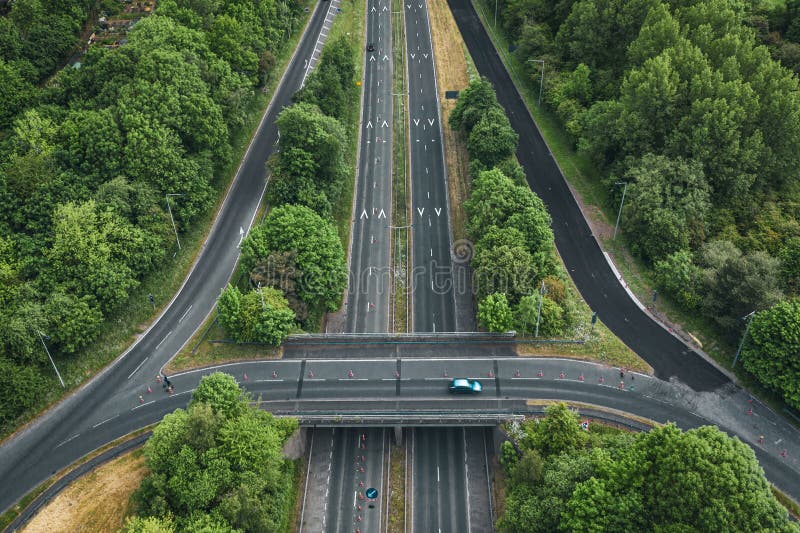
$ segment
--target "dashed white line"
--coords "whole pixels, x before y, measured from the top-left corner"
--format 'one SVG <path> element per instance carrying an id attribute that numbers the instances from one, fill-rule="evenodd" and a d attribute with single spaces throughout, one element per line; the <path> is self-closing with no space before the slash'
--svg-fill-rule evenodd
<path id="1" fill-rule="evenodd" d="M 155 350 L 159 350 L 158 349 L 169 336 L 171 335 L 172 331 L 171 329 L 165 336 L 158 344 L 155 348 Z"/>
<path id="2" fill-rule="evenodd" d="M 193 304 L 188 307 L 179 320 L 178 323 L 181 323 L 185 318 L 193 306 Z"/>
<path id="3" fill-rule="evenodd" d="M 132 372 L 128 377 L 127 379 L 130 379 L 141 367 L 148 358 L 150 356 L 146 356 L 140 363 Z"/>
<path id="4" fill-rule="evenodd" d="M 155 403 L 155 400 L 152 400 L 152 401 L 138 405 L 132 408 L 131 410 L 135 410 L 142 407 Z"/>
<path id="5" fill-rule="evenodd" d="M 116 415 L 114 416 L 109 418 L 98 423 L 93 426 L 92 427 L 92 428 L 96 428 L 103 424 L 104 424 L 118 417 L 120 415 Z"/>
<path id="6" fill-rule="evenodd" d="M 78 437 L 79 437 L 80 434 L 77 434 L 67 439 L 56 446 L 55 448 L 57 448 L 73 440 Z"/>

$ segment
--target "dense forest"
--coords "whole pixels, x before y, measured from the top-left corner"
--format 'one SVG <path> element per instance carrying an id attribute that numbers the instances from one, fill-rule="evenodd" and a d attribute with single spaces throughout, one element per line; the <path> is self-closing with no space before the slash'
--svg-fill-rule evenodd
<path id="1" fill-rule="evenodd" d="M 789 58 L 792 39 L 797 38 L 798 2 L 772 2 L 772 8 L 751 9 L 751 3 L 738 0 L 558 0 L 499 0 L 499 19 L 530 79 L 539 82 L 538 65 L 528 59 L 546 60 L 545 103 L 559 118 L 578 151 L 591 160 L 617 206 L 625 182 L 628 186 L 620 225 L 632 251 L 652 269 L 658 285 L 689 313 L 702 314 L 732 345 L 742 336 L 744 317 L 755 311 L 761 321 L 773 316 L 767 312 L 778 303 L 797 296 L 800 283 L 800 86 Z M 797 356 L 768 365 L 756 364 L 752 348 L 743 359 L 744 367 L 796 407 L 800 407 L 800 361 Z M 782 339 L 791 345 L 800 325 L 792 320 L 782 322 Z M 759 36 L 772 39 L 772 50 L 760 43 Z M 780 387 L 773 371 L 780 367 L 783 374 Z"/>
<path id="2" fill-rule="evenodd" d="M 775 498 L 752 449 L 735 438 L 731 438 L 715 427 L 706 426 L 684 432 L 670 424 L 645 433 L 633 434 L 582 420 L 564 404 L 548 406 L 545 418 L 507 425 L 509 437 L 501 446 L 501 458 L 506 480 L 504 511 L 498 523 L 498 530 L 503 533 L 701 531 L 749 531 L 796 532 L 800 530 Z"/>
<path id="3" fill-rule="evenodd" d="M 135 23 L 121 47 L 90 46 L 78 67 L 54 71 L 76 47 L 77 36 L 93 2 L 18 0 L 0 21 L 0 82 L 4 93 L 0 108 L 0 398 L 0 423 L 11 421 L 37 400 L 38 390 L 53 379 L 41 341 L 45 332 L 55 357 L 74 357 L 98 336 L 106 317 L 121 308 L 144 276 L 163 265 L 174 249 L 168 203 L 179 232 L 214 202 L 216 177 L 232 158 L 230 138 L 243 124 L 256 90 L 268 77 L 291 26 L 302 11 L 300 3 L 268 0 L 161 0 L 154 14 Z"/>

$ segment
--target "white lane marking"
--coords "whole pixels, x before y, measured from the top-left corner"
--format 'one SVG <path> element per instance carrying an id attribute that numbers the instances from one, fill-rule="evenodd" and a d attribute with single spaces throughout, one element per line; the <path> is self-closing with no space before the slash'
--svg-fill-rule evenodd
<path id="1" fill-rule="evenodd" d="M 179 323 L 181 323 L 185 318 L 194 305 L 192 303 L 186 310 L 181 317 L 178 322 Z"/>
<path id="2" fill-rule="evenodd" d="M 440 482 L 440 470 L 438 464 L 437 467 L 437 483 Z"/>
<path id="3" fill-rule="evenodd" d="M 103 424 L 104 424 L 118 417 L 119 416 L 118 414 L 114 416 L 100 422 L 91 427 L 93 428 L 96 428 Z"/>
<path id="4" fill-rule="evenodd" d="M 133 371 L 128 377 L 127 379 L 130 379 L 141 367 L 148 358 L 150 356 L 146 356 Z"/>
<path id="5" fill-rule="evenodd" d="M 155 403 L 155 400 L 152 400 L 152 401 L 138 405 L 131 409 L 131 411 L 135 410 L 142 407 Z"/>
<path id="6" fill-rule="evenodd" d="M 256 380 L 252 381 L 257 383 L 260 382 L 282 382 L 285 380 L 281 379 L 263 379 L 261 380 Z"/>
<path id="7" fill-rule="evenodd" d="M 368 378 L 338 378 L 338 381 L 368 381 Z"/>
<path id="8" fill-rule="evenodd" d="M 63 441 L 54 448 L 57 448 L 71 441 L 80 436 L 80 434 L 77 434 Z"/>
<path id="9" fill-rule="evenodd" d="M 171 329 L 165 336 L 158 344 L 155 348 L 155 350 L 158 350 L 159 348 L 167 338 L 171 335 L 172 331 Z"/>

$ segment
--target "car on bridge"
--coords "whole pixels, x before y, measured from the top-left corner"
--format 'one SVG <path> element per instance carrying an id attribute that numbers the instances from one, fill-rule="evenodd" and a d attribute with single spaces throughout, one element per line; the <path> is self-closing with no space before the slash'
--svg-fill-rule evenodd
<path id="1" fill-rule="evenodd" d="M 482 386 L 479 380 L 472 380 L 465 378 L 455 378 L 451 380 L 448 388 L 450 393 L 455 393 L 476 394 L 482 392 Z"/>

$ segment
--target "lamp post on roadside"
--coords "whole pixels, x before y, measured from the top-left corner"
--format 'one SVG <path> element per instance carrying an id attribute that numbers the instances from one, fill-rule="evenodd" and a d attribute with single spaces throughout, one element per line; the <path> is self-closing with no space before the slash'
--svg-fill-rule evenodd
<path id="1" fill-rule="evenodd" d="M 541 108 L 541 103 L 543 87 L 544 70 L 545 66 L 545 61 L 540 59 L 529 59 L 526 61 L 530 62 L 541 63 L 540 89 L 539 91 L 538 104 Z"/>
<path id="2" fill-rule="evenodd" d="M 732 364 L 732 368 L 735 367 L 739 357 L 748 334 L 750 325 L 752 321 L 752 317 L 756 311 L 754 310 L 747 315 L 742 318 L 742 320 L 746 320 L 746 324 L 744 333 L 739 346 L 736 353 Z"/>
<path id="3" fill-rule="evenodd" d="M 37 329 L 36 331 L 51 363 L 61 384 L 63 388 L 65 388 L 65 384 L 56 366 L 47 346 L 45 342 L 45 336 L 49 341 L 49 336 L 47 336 Z"/>
<path id="4" fill-rule="evenodd" d="M 622 185 L 624 186 L 623 193 L 620 205 L 613 235 L 612 240 L 615 240 L 617 233 L 620 220 L 625 198 L 628 182 L 615 182 L 614 184 L 615 186 Z"/>
<path id="5" fill-rule="evenodd" d="M 185 196 L 181 193 L 168 193 L 164 196 L 166 196 L 166 201 L 172 225 L 175 235 L 178 248 L 180 251 L 181 247 L 177 230 L 174 219 L 171 209 L 171 205 L 169 199 L 170 197 Z"/>
<path id="6" fill-rule="evenodd" d="M 262 286 L 261 282 L 259 281 L 257 285 L 258 289 L 261 299 L 262 306 L 262 310 L 265 310 L 265 303 L 263 295 Z"/>
<path id="7" fill-rule="evenodd" d="M 543 280 L 539 291 L 540 295 L 537 312 L 537 317 L 535 329 L 535 333 L 534 338 L 538 338 L 539 327 L 540 321 L 542 302 L 544 295 L 547 291 Z"/>

